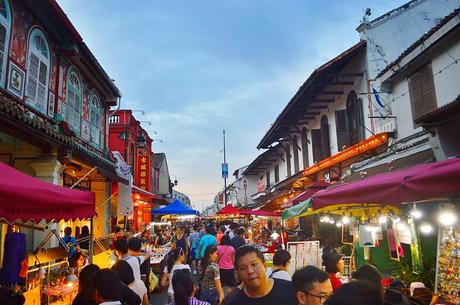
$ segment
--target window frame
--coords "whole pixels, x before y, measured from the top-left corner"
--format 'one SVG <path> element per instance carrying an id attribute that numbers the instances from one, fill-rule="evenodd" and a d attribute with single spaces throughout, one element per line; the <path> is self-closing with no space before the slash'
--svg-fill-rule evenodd
<path id="1" fill-rule="evenodd" d="M 48 40 L 44 32 L 40 28 L 36 27 L 30 31 L 28 39 L 26 70 L 25 94 L 27 97 L 27 102 L 33 106 L 38 111 L 46 115 L 48 114 L 49 92 L 49 87 L 51 68 L 51 53 Z M 41 39 L 46 50 L 47 56 L 42 53 L 42 51 L 35 47 L 34 41 L 36 37 Z M 33 56 L 38 59 L 37 68 L 37 75 L 32 75 L 31 63 Z M 29 86 L 32 78 L 36 83 L 35 93 L 34 96 L 30 96 Z M 40 79 L 42 64 L 46 67 L 45 80 L 44 84 Z M 43 85 L 44 94 L 42 103 L 38 100 L 39 96 L 40 85 Z"/>
<path id="2" fill-rule="evenodd" d="M 287 143 L 284 147 L 286 155 L 286 161 L 287 177 L 290 177 L 292 175 L 291 160 L 290 145 L 288 144 Z"/>
<path id="3" fill-rule="evenodd" d="M 347 126 L 349 137 L 349 147 L 360 142 L 365 139 L 364 122 L 364 117 L 363 110 L 362 101 L 357 95 L 355 91 L 350 91 L 347 97 L 346 106 L 346 112 Z"/>
<path id="4" fill-rule="evenodd" d="M 72 65 L 67 72 L 66 87 L 66 121 L 71 129 L 79 136 L 81 132 L 81 122 L 83 103 L 83 91 L 81 77 L 79 72 L 77 68 Z M 69 122 L 69 113 L 71 108 L 73 112 L 77 112 L 76 111 L 76 104 L 73 105 L 73 109 L 70 105 L 69 94 L 71 91 L 75 96 L 77 92 L 78 94 L 74 102 L 78 102 L 79 109 L 78 118 L 75 115 L 75 113 L 71 113 L 74 117 L 73 122 Z M 79 90 L 71 83 L 72 79 L 71 78 L 72 74 L 74 74 L 79 84 Z M 76 122 L 78 119 L 78 127 Z"/>
<path id="5" fill-rule="evenodd" d="M 298 139 L 297 135 L 294 135 L 293 138 L 293 142 L 294 166 L 294 173 L 298 173 L 300 170 L 299 154 L 298 143 Z"/>
<path id="6" fill-rule="evenodd" d="M 7 73 L 6 75 L 9 55 L 9 50 L 11 34 L 12 24 L 12 13 L 10 4 L 8 0 L 4 0 L 6 13 L 6 17 L 0 14 L 0 25 L 5 27 L 5 37 L 4 50 L 0 50 L 0 52 L 3 52 L 3 61 L 0 67 L 0 87 L 6 90 L 7 84 L 6 86 Z"/>
<path id="7" fill-rule="evenodd" d="M 103 126 L 102 121 L 103 123 L 102 117 L 103 119 L 103 112 L 102 103 L 99 96 L 95 90 L 91 93 L 90 104 L 90 115 L 89 119 L 90 123 L 90 138 L 91 143 L 97 147 L 101 147 L 101 142 Z M 93 123 L 93 112 L 96 113 L 97 117 Z M 97 135 L 98 139 L 96 142 L 93 134 Z"/>
<path id="8" fill-rule="evenodd" d="M 304 169 L 309 167 L 309 163 L 308 144 L 307 129 L 304 127 L 303 126 L 301 133 L 301 141 L 302 151 L 303 165 Z"/>
<path id="9" fill-rule="evenodd" d="M 321 143 L 322 159 L 324 159 L 331 156 L 330 140 L 329 133 L 329 128 L 328 117 L 324 114 L 321 118 L 320 126 L 321 134 Z"/>
<path id="10" fill-rule="evenodd" d="M 410 101 L 412 118 L 414 122 L 414 128 L 418 127 L 418 125 L 415 121 L 425 114 L 437 109 L 436 88 L 435 89 L 434 79 L 431 62 L 428 62 L 420 68 L 413 73 L 408 76 L 407 79 L 408 88 Z M 431 100 L 426 99 L 431 95 Z M 428 91 L 425 85 L 429 86 Z M 415 92 L 417 88 L 419 92 Z M 422 79 L 425 77 L 427 79 Z M 422 83 L 425 81 L 427 83 Z M 431 103 L 428 105 L 426 104 Z"/>

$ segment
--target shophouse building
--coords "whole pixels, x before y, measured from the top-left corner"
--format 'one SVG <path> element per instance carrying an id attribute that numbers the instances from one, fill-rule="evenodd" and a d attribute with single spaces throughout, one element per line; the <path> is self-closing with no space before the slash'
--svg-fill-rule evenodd
<path id="1" fill-rule="evenodd" d="M 114 162 L 109 155 L 108 144 L 108 117 L 111 107 L 117 105 L 121 93 L 93 55 L 75 28 L 55 0 L 34 1 L 24 0 L 7 1 L 0 2 L 0 160 L 25 173 L 55 184 L 91 191 L 96 194 L 96 216 L 94 220 L 94 233 L 96 237 L 106 235 L 110 230 L 110 207 L 104 203 L 111 194 L 113 181 L 118 180 Z M 24 228 L 27 235 L 27 248 L 30 249 L 39 244 L 47 232 L 34 231 Z M 74 230 L 90 222 L 62 222 L 49 225 L 61 234 L 64 226 L 71 226 Z"/>

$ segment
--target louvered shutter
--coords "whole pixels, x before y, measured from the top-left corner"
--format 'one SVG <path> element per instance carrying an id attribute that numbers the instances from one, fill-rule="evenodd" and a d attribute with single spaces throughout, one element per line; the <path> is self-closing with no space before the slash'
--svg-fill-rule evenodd
<path id="1" fill-rule="evenodd" d="M 40 61 L 39 65 L 38 84 L 38 88 L 37 93 L 36 102 L 41 108 L 45 108 L 46 103 L 47 99 L 47 94 L 46 90 L 47 86 L 47 80 L 48 68 L 46 64 L 41 61 Z"/>
<path id="2" fill-rule="evenodd" d="M 313 129 L 312 131 L 311 129 L 312 137 L 312 143 L 313 157 L 313 161 L 316 162 L 320 161 L 323 159 L 321 145 L 322 147 L 321 140 L 321 130 L 319 129 Z"/>
<path id="3" fill-rule="evenodd" d="M 7 30 L 5 26 L 1 24 L 0 25 L 0 83 L 3 82 L 4 65 L 5 61 L 5 47 Z"/>
<path id="4" fill-rule="evenodd" d="M 411 103 L 412 115 L 414 120 L 418 119 L 422 115 L 436 109 L 436 103 L 434 83 L 432 72 L 431 65 L 427 65 L 420 70 L 408 77 L 409 92 Z"/>
<path id="5" fill-rule="evenodd" d="M 328 121 L 326 116 L 323 116 L 321 120 L 321 141 L 322 157 L 323 159 L 330 156 L 331 155 L 330 148 L 329 132 L 329 128 Z"/>
<path id="6" fill-rule="evenodd" d="M 68 90 L 67 99 L 67 122 L 72 129 L 76 128 L 75 127 L 75 122 L 74 118 L 75 114 L 74 115 L 75 96 L 74 92 L 70 89 Z"/>
<path id="7" fill-rule="evenodd" d="M 338 110 L 340 111 L 335 111 L 336 128 L 337 138 L 337 143 L 338 151 L 342 151 L 344 146 L 348 147 L 350 146 L 348 126 L 347 119 L 347 111 L 345 110 Z"/>
<path id="8" fill-rule="evenodd" d="M 40 61 L 38 57 L 32 53 L 30 53 L 29 66 L 28 73 L 27 94 L 28 97 L 35 102 L 36 100 L 37 92 L 39 67 Z"/>

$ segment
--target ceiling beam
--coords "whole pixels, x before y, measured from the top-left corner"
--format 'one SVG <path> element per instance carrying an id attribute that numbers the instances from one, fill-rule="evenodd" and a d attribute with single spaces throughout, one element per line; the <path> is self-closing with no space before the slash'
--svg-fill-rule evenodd
<path id="1" fill-rule="evenodd" d="M 337 101 L 334 99 L 316 99 L 311 102 L 313 103 L 331 103 Z"/>
<path id="2" fill-rule="evenodd" d="M 318 115 L 320 114 L 319 110 L 318 112 L 316 111 L 312 112 L 308 112 L 308 111 L 304 114 L 309 115 Z"/>
<path id="3" fill-rule="evenodd" d="M 312 85 L 319 87 L 317 86 L 339 86 L 337 85 L 350 86 L 354 84 L 354 82 L 352 81 L 324 81 L 320 82 L 317 82 Z"/>
<path id="4" fill-rule="evenodd" d="M 363 77 L 364 73 L 362 72 L 355 72 L 349 73 L 343 72 L 339 72 L 337 73 L 328 73 L 324 74 L 319 78 L 337 77 Z"/>
<path id="5" fill-rule="evenodd" d="M 320 93 L 318 94 L 321 95 L 341 95 L 345 92 L 341 90 L 336 90 L 338 91 L 323 91 Z"/>
<path id="6" fill-rule="evenodd" d="M 326 109 L 329 107 L 326 105 L 319 105 L 315 106 L 309 106 L 308 109 Z"/>

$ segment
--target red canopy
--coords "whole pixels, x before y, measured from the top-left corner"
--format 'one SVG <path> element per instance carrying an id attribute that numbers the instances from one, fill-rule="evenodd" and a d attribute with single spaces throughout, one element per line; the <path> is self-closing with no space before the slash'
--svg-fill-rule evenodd
<path id="1" fill-rule="evenodd" d="M 276 212 L 261 210 L 241 210 L 240 213 L 240 215 L 249 215 L 258 216 L 275 217 L 281 217 L 281 213 L 280 212 Z"/>
<path id="2" fill-rule="evenodd" d="M 281 205 L 282 208 L 285 208 L 290 207 L 306 200 L 311 197 L 320 190 L 326 188 L 332 184 L 325 182 L 324 180 L 320 180 L 314 182 L 306 188 L 308 189 L 295 197 L 291 199 L 286 203 Z"/>
<path id="3" fill-rule="evenodd" d="M 240 214 L 240 210 L 229 204 L 230 205 L 227 205 L 221 210 L 217 212 L 217 214 L 224 215 L 229 215 L 233 214 L 236 215 Z"/>
<path id="4" fill-rule="evenodd" d="M 37 223 L 44 219 L 47 221 L 65 219 L 88 218 L 95 215 L 95 194 L 91 192 L 68 189 L 63 187 L 46 182 L 30 176 L 0 162 L 0 217 L 11 223 L 18 220 L 25 222 L 31 220 Z"/>
<path id="5" fill-rule="evenodd" d="M 422 164 L 405 169 L 386 173 L 378 174 L 353 183 L 338 185 L 332 188 L 319 191 L 314 195 L 313 208 L 317 209 L 331 205 L 353 203 L 367 203 L 384 204 L 398 206 L 402 203 L 430 199 L 430 198 L 455 196 L 460 194 L 460 157 L 427 164 Z"/>

